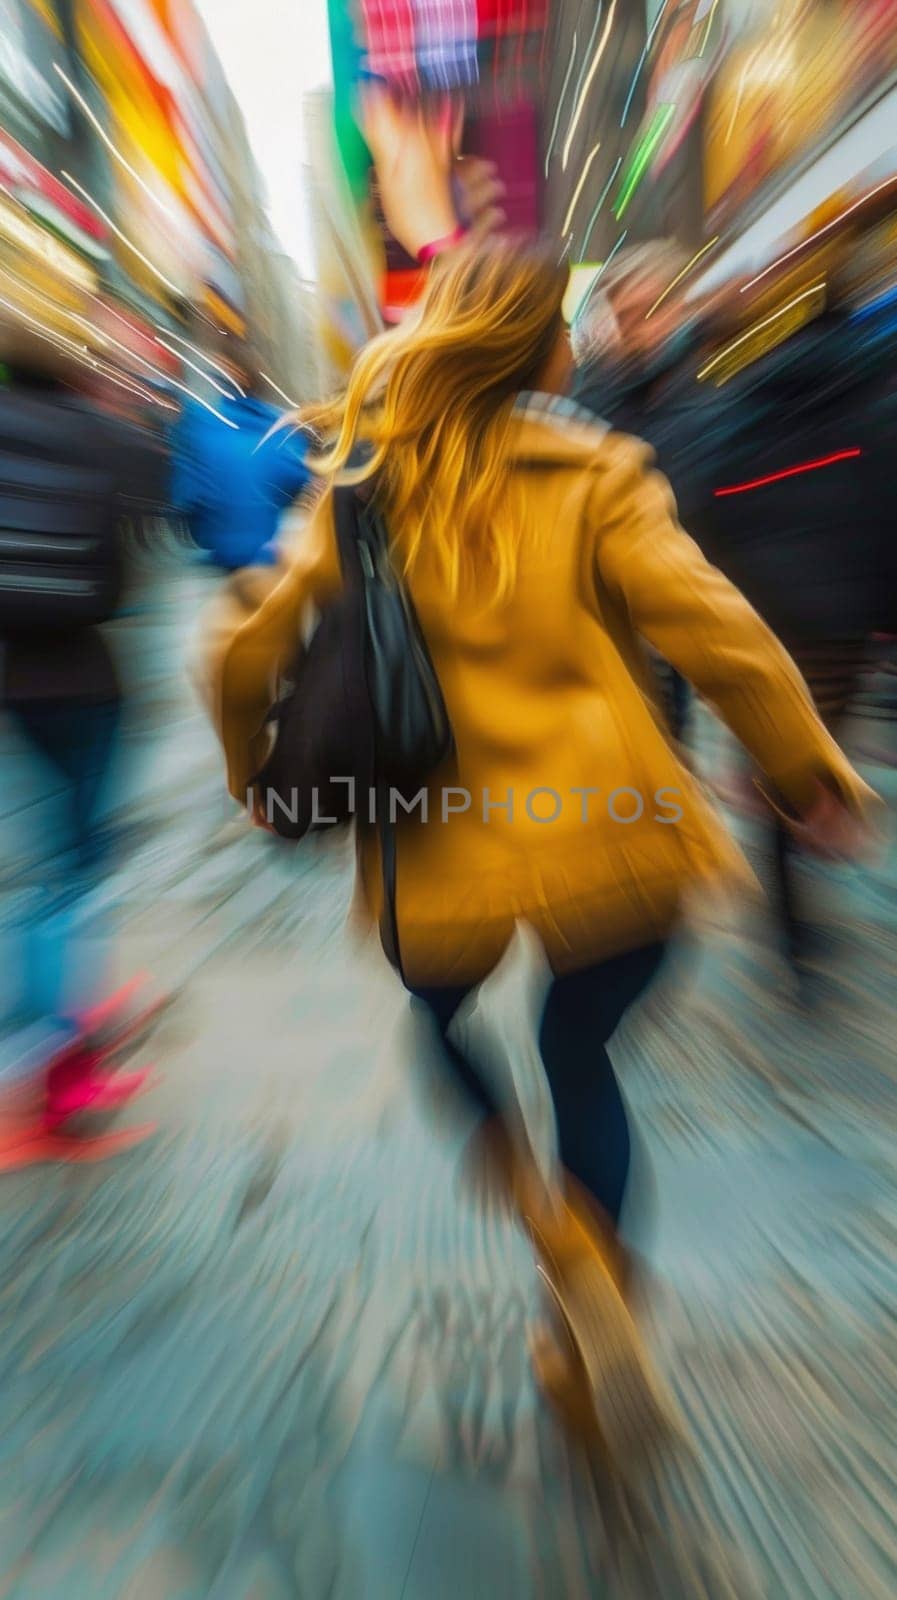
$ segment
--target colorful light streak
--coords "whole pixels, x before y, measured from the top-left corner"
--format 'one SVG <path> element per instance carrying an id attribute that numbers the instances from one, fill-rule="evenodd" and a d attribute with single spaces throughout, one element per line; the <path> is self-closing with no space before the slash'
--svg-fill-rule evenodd
<path id="1" fill-rule="evenodd" d="M 157 195 L 118 149 L 107 133 L 83 96 L 58 63 L 53 62 L 53 68 L 106 147 L 123 168 L 134 180 L 150 200 L 174 223 L 178 220 L 172 208 Z"/>
<path id="2" fill-rule="evenodd" d="M 601 147 L 601 143 L 599 139 L 593 147 L 585 163 L 568 208 L 567 214 L 561 229 L 562 235 L 566 235 L 570 227 L 577 204 L 590 169 L 596 155 Z"/>
<path id="3" fill-rule="evenodd" d="M 855 211 L 884 189 L 893 185 L 895 181 L 893 175 L 881 182 L 841 212 L 834 218 L 771 263 L 742 287 L 740 292 L 745 293 L 779 267 L 783 265 L 814 242 L 823 237 L 840 224 Z"/>
<path id="4" fill-rule="evenodd" d="M 818 295 L 824 288 L 824 283 L 817 282 L 793 298 L 767 317 L 754 324 L 743 334 L 729 344 L 698 372 L 697 377 L 700 382 L 726 361 L 733 353 L 761 331 L 783 317 L 793 308 L 813 295 Z"/>
<path id="5" fill-rule="evenodd" d="M 63 170 L 61 176 L 79 192 L 85 200 L 102 219 L 110 229 L 136 256 L 159 281 L 177 298 L 181 298 L 181 290 L 165 276 L 121 230 L 83 186 L 67 172 Z"/>
<path id="6" fill-rule="evenodd" d="M 621 167 L 623 158 L 619 155 L 589 220 L 583 241 L 582 254 L 586 252 L 591 235 L 600 210 Z"/>
<path id="7" fill-rule="evenodd" d="M 604 52 L 610 35 L 616 8 L 617 0 L 611 0 L 606 24 L 581 90 L 572 116 L 562 154 L 562 168 L 566 170 L 573 141 L 591 86 Z"/>
<path id="8" fill-rule="evenodd" d="M 663 3 L 649 33 L 633 77 L 624 107 L 620 124 L 621 129 L 624 127 L 639 78 L 655 36 L 658 27 L 666 11 L 670 0 L 663 0 Z"/>
<path id="9" fill-rule="evenodd" d="M 285 393 L 285 392 L 269 375 L 264 372 L 260 372 L 261 378 L 289 405 L 294 408 L 298 405 L 298 402 Z"/>
<path id="10" fill-rule="evenodd" d="M 163 338 L 156 336 L 156 343 L 173 355 L 214 388 L 219 395 L 226 399 L 233 399 L 232 391 L 226 389 L 202 367 L 174 347 Z"/>
<path id="11" fill-rule="evenodd" d="M 646 320 L 650 318 L 677 285 L 681 282 L 698 262 L 718 241 L 720 235 L 716 235 L 700 249 L 662 292 L 646 314 Z"/>
<path id="12" fill-rule="evenodd" d="M 628 207 L 639 184 L 667 130 L 673 118 L 676 108 L 674 104 L 666 104 L 658 107 L 646 133 L 637 146 L 627 175 L 618 198 L 614 214 L 619 222 Z"/>
<path id="13" fill-rule="evenodd" d="M 588 291 L 584 296 L 573 322 L 574 327 L 580 323 L 593 297 L 597 285 L 603 274 L 622 246 L 627 236 L 627 232 L 625 229 L 594 276 Z"/>
<path id="14" fill-rule="evenodd" d="M 714 490 L 714 497 L 721 498 L 749 492 L 789 478 L 824 468 L 843 461 L 860 457 L 863 451 L 858 447 L 853 447 L 804 463 L 740 484 Z"/>
<path id="15" fill-rule="evenodd" d="M 578 34 L 574 31 L 570 58 L 558 101 L 550 139 L 547 148 L 544 169 L 544 177 L 548 178 L 550 164 L 558 131 L 564 101 L 575 61 Z"/>
<path id="16" fill-rule="evenodd" d="M 238 392 L 241 397 L 245 398 L 245 391 L 234 377 L 221 365 L 205 352 L 201 350 L 176 332 L 157 324 L 157 333 L 162 333 L 169 339 L 173 339 L 180 345 L 189 350 L 208 366 L 218 373 Z"/>

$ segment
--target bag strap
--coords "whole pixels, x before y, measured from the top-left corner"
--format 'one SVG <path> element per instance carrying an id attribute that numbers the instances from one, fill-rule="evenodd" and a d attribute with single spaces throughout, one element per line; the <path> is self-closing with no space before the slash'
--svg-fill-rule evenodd
<path id="1" fill-rule="evenodd" d="M 336 486 L 333 490 L 334 528 L 340 563 L 344 580 L 349 587 L 356 588 L 360 585 L 362 577 L 361 560 L 359 552 L 360 506 L 359 498 L 354 489 L 348 486 Z"/>
<path id="2" fill-rule="evenodd" d="M 389 818 L 389 790 L 381 786 L 377 791 L 377 812 L 383 886 L 383 910 L 381 920 L 381 939 L 385 954 L 404 983 L 405 979 L 401 956 L 396 904 L 397 861 L 395 823 Z"/>
<path id="3" fill-rule="evenodd" d="M 344 579 L 347 585 L 357 589 L 362 587 L 365 577 L 360 548 L 360 543 L 370 544 L 365 537 L 366 528 L 374 534 L 374 543 L 385 544 L 385 529 L 377 513 L 373 512 L 354 488 L 346 486 L 336 486 L 333 491 L 335 535 Z M 389 790 L 384 786 L 377 786 L 375 802 L 383 888 L 383 908 L 380 931 L 385 954 L 404 982 L 404 975 L 401 958 L 396 907 L 396 882 L 397 870 L 395 826 L 389 815 Z"/>

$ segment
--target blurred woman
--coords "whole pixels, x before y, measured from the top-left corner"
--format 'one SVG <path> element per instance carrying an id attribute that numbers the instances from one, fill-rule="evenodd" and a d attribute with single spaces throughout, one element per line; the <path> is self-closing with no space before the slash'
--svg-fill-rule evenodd
<path id="1" fill-rule="evenodd" d="M 436 262 L 424 304 L 414 321 L 374 342 L 358 359 L 345 398 L 304 416 L 331 445 L 316 467 L 330 481 L 346 475 L 375 495 L 424 632 L 452 720 L 457 754 L 430 782 L 427 815 L 398 819 L 396 909 L 403 979 L 439 1034 L 446 1069 L 489 1125 L 562 1311 L 567 1340 L 542 1359 L 542 1374 L 556 1398 L 620 1445 L 643 1445 L 660 1413 L 626 1300 L 626 1265 L 615 1234 L 627 1183 L 630 1147 L 626 1110 L 606 1047 L 622 1017 L 656 974 L 686 895 L 695 886 L 747 874 L 747 868 L 670 745 L 650 698 L 638 635 L 644 636 L 713 702 L 823 845 L 848 846 L 870 795 L 815 714 L 801 677 L 770 631 L 678 526 L 671 494 L 640 443 L 612 433 L 563 398 L 571 360 L 562 310 L 567 275 L 552 253 L 506 241 L 462 248 Z M 538 1038 L 556 1115 L 565 1193 L 551 1196 L 509 1142 L 492 1092 L 448 1035 L 453 1021 L 504 954 L 519 918 L 537 931 L 553 973 Z M 242 800 L 261 761 L 265 715 L 309 602 L 325 607 L 341 583 L 330 494 L 324 494 L 294 565 L 262 606 L 222 641 L 214 665 L 215 693 L 232 794 Z M 384 898 L 376 831 L 359 818 L 360 890 L 371 918 L 382 918 Z"/>
<path id="2" fill-rule="evenodd" d="M 115 863 L 115 831 L 109 816 L 120 737 L 122 694 L 118 666 L 102 626 L 116 614 L 126 577 L 127 549 L 123 518 L 146 506 L 161 480 L 156 439 L 105 413 L 79 392 L 84 365 L 13 320 L 0 328 L 7 380 L 0 390 L 0 710 L 18 737 L 18 780 L 32 804 L 4 818 L 4 833 L 24 822 L 26 850 L 38 882 L 22 896 L 11 896 L 14 912 L 6 926 L 0 1017 L 0 1172 L 52 1159 L 97 1160 L 135 1144 L 147 1129 L 91 1135 L 71 1131 L 86 1112 L 105 1114 L 127 1102 L 143 1086 L 148 1072 L 116 1072 L 124 1046 L 150 1018 L 139 980 L 110 995 L 115 938 L 105 885 Z"/>

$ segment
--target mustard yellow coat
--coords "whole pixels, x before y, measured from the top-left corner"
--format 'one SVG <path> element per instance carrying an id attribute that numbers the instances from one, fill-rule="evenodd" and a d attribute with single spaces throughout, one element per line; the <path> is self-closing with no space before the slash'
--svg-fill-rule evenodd
<path id="1" fill-rule="evenodd" d="M 647 640 L 710 700 L 789 803 L 800 810 L 813 799 L 817 777 L 835 786 L 852 806 L 861 807 L 871 795 L 818 719 L 798 669 L 758 616 L 678 525 L 671 493 L 643 445 L 595 426 L 523 414 L 514 419 L 512 469 L 525 479 L 531 527 L 521 533 L 517 585 L 508 603 L 492 607 L 449 601 L 435 565 L 421 559 L 410 587 L 452 720 L 458 754 L 450 769 L 433 777 L 427 823 L 399 815 L 397 838 L 397 911 L 404 973 L 417 983 L 473 983 L 490 972 L 521 918 L 537 930 L 554 970 L 568 970 L 669 933 L 689 889 L 730 879 L 750 881 L 749 869 L 698 785 L 679 762 L 651 702 L 641 640 Z M 341 583 L 329 497 L 323 497 L 284 577 L 254 611 L 231 598 L 211 635 L 207 657 L 209 700 L 225 751 L 230 791 L 241 800 L 262 756 L 259 735 L 280 668 L 293 653 L 308 603 L 325 604 Z M 360 828 L 359 885 L 362 902 L 376 920 L 381 915 L 382 893 L 376 837 Z"/>

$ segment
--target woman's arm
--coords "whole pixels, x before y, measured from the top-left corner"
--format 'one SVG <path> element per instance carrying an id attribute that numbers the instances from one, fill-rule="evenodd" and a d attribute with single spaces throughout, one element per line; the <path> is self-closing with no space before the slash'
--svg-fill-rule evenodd
<path id="1" fill-rule="evenodd" d="M 821 723 L 801 674 L 781 644 L 737 589 L 705 557 L 678 524 L 674 500 L 666 479 L 650 468 L 651 452 L 631 439 L 611 435 L 598 459 L 591 511 L 595 533 L 596 582 L 624 603 L 634 627 L 712 703 L 791 807 L 808 824 L 819 811 L 821 793 L 828 793 L 823 826 L 830 834 L 830 796 L 859 816 L 875 797 Z"/>
<path id="2" fill-rule="evenodd" d="M 479 236 L 500 227 L 506 218 L 501 206 L 505 191 L 493 162 L 475 158 L 460 158 L 457 153 L 464 117 L 447 97 L 432 107 L 396 98 L 384 85 L 370 85 L 363 91 L 361 113 L 364 134 L 374 159 L 385 220 L 393 235 L 412 258 L 425 261 L 459 243 L 469 230 Z"/>
<path id="3" fill-rule="evenodd" d="M 341 587 L 341 573 L 329 495 L 319 502 L 304 537 L 300 539 L 287 569 L 278 581 L 257 580 L 253 590 L 232 588 L 204 629 L 203 659 L 204 699 L 224 749 L 229 792 L 245 804 L 248 785 L 259 765 L 260 741 L 266 717 L 276 695 L 278 678 L 296 651 L 307 606 L 325 604 Z"/>

